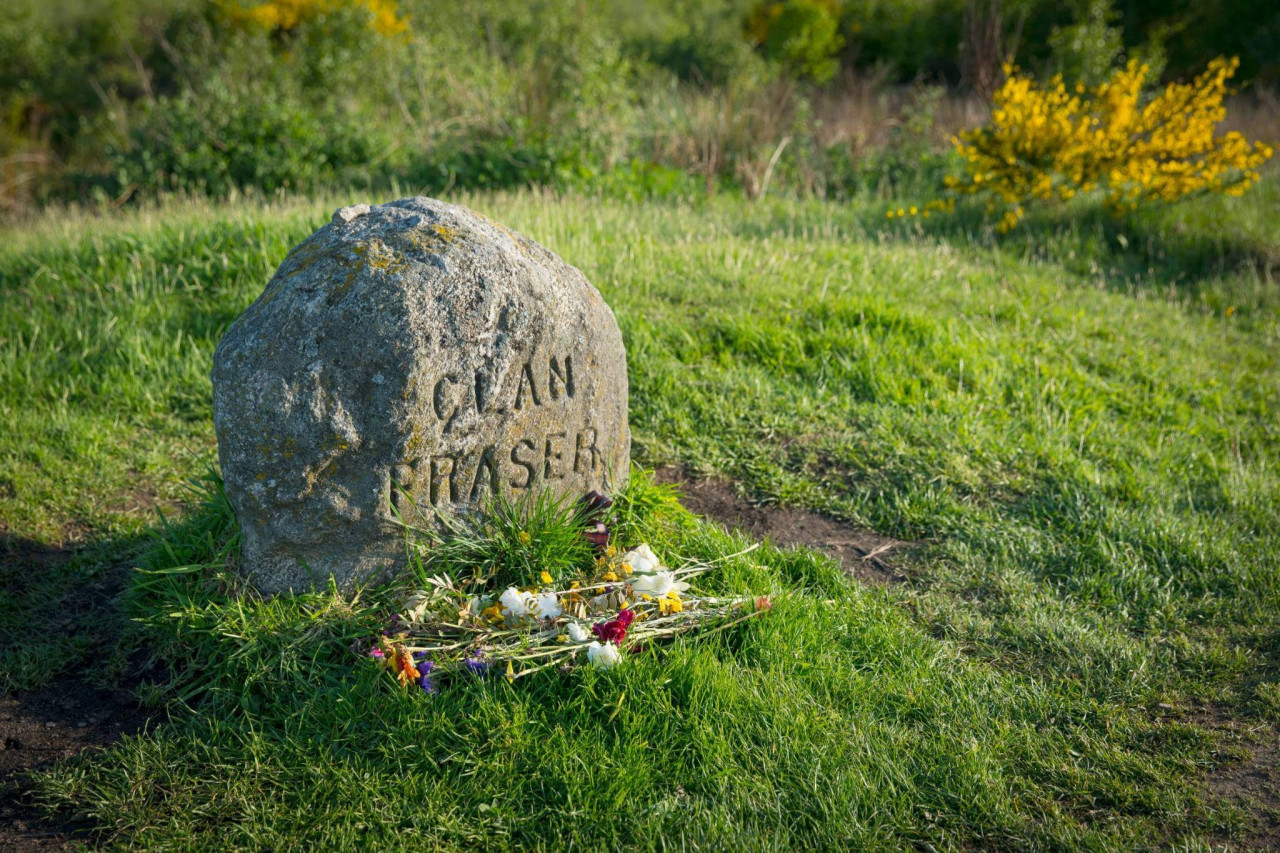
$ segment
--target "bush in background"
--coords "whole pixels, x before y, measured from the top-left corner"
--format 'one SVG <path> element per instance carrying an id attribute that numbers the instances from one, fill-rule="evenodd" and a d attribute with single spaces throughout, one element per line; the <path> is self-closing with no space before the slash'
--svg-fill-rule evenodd
<path id="1" fill-rule="evenodd" d="M 1009 67 L 1007 81 L 995 95 L 990 124 L 962 134 L 956 144 L 967 174 L 947 182 L 956 192 L 986 197 L 989 211 L 1002 213 L 999 230 L 1008 231 L 1019 223 L 1029 202 L 1067 201 L 1078 195 L 1100 190 L 1113 212 L 1134 208 L 1141 202 L 1173 202 L 1201 192 L 1238 196 L 1259 180 L 1258 168 L 1274 153 L 1266 143 L 1249 141 L 1237 131 L 1216 136 L 1215 129 L 1225 117 L 1224 96 L 1239 61 L 1219 58 L 1190 84 L 1169 84 L 1164 90 L 1147 96 L 1150 69 L 1135 59 L 1090 91 L 1081 82 L 1069 88 L 1060 75 L 1043 85 Z"/>
<path id="2" fill-rule="evenodd" d="M 437 0 L 71 0 L 8 0 L 0 15 L 0 208 L 15 211 L 49 200 L 139 197 L 172 190 L 216 194 L 243 190 L 269 192 L 332 183 L 385 186 L 393 182 L 436 193 L 450 187 L 568 186 L 626 195 L 691 194 L 730 188 L 752 198 L 776 191 L 830 197 L 927 191 L 951 165 L 948 137 L 988 119 L 986 99 L 956 86 L 968 29 L 985 33 L 996 52 L 1016 43 L 1030 64 L 1090 83 L 1139 53 L 1150 66 L 1163 50 L 1175 74 L 1187 56 L 1182 29 L 1129 2 L 1119 18 L 1107 0 L 1051 5 L 1042 0 L 881 0 L 855 4 L 838 0 L 560 0 L 444 2 Z"/>

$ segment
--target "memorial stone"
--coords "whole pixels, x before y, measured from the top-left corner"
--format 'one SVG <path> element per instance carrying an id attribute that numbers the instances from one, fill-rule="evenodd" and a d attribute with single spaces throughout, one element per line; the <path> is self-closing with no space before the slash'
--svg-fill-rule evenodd
<path id="1" fill-rule="evenodd" d="M 269 593 L 322 587 L 332 575 L 341 589 L 386 574 L 404 563 L 404 522 L 423 526 L 482 508 L 499 493 L 515 499 L 546 488 L 572 499 L 591 490 L 609 491 L 623 485 L 629 470 L 628 391 L 625 352 L 613 313 L 583 274 L 540 245 L 466 208 L 416 197 L 378 206 L 359 205 L 338 210 L 330 222 L 290 252 L 258 300 L 232 324 L 216 348 L 213 372 L 213 413 L 225 490 L 241 525 L 244 569 L 258 588 Z"/>

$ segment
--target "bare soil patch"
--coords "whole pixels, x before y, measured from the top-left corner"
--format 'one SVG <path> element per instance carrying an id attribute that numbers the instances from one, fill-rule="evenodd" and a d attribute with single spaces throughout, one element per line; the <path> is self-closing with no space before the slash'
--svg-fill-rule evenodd
<path id="1" fill-rule="evenodd" d="M 881 585 L 906 580 L 894 558 L 910 547 L 909 543 L 882 536 L 819 513 L 797 508 L 753 503 L 741 496 L 732 481 L 721 478 L 698 479 L 690 476 L 684 468 L 664 465 L 655 471 L 657 482 L 679 485 L 683 504 L 694 513 L 757 538 L 769 540 L 778 545 L 812 547 L 826 552 L 839 560 L 847 573 L 866 583 Z"/>
<path id="2" fill-rule="evenodd" d="M 1215 799 L 1232 803 L 1251 815 L 1253 823 L 1245 837 L 1232 839 L 1233 849 L 1246 850 L 1280 850 L 1280 737 L 1273 726 L 1254 720 L 1235 718 L 1230 710 L 1210 704 L 1190 717 L 1196 724 L 1225 735 L 1228 747 L 1246 753 L 1244 758 L 1227 764 L 1211 772 L 1206 779 L 1206 787 Z"/>
<path id="3" fill-rule="evenodd" d="M 64 850 L 75 846 L 75 831 L 81 828 L 72 823 L 47 821 L 28 801 L 26 795 L 28 775 L 57 761 L 72 758 L 89 748 L 100 748 L 143 728 L 148 718 L 126 692 L 90 688 L 80 683 L 67 681 L 37 691 L 0 698 L 0 849 L 14 852 Z"/>
<path id="4" fill-rule="evenodd" d="M 78 846 L 74 833 L 84 828 L 69 822 L 49 821 L 28 799 L 29 774 L 90 749 L 109 745 L 124 735 L 139 731 L 148 719 L 127 690 L 106 690 L 72 678 L 60 680 L 38 690 L 0 695 L 0 850 L 18 853 L 69 849 Z M 0 594 L 17 603 L 28 595 L 31 582 L 57 570 L 76 554 L 73 549 L 0 533 Z M 109 568 L 97 581 L 62 598 L 55 612 L 39 613 L 44 622 L 32 630 L 61 630 L 76 622 L 76 617 L 90 616 L 108 606 L 122 585 L 126 564 Z M 66 535 L 63 543 L 76 537 Z"/>

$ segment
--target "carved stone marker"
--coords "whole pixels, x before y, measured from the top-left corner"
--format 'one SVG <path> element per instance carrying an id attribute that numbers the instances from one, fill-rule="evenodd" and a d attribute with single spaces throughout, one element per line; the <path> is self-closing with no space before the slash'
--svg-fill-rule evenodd
<path id="1" fill-rule="evenodd" d="M 225 489 L 242 527 L 244 567 L 260 590 L 274 592 L 323 586 L 331 575 L 343 589 L 394 568 L 404 561 L 404 532 L 395 518 L 421 525 L 433 524 L 437 515 L 481 507 L 499 493 L 516 497 L 546 488 L 570 496 L 622 486 L 629 471 L 628 387 L 624 347 L 611 310 L 581 272 L 529 239 L 462 207 L 416 197 L 371 208 L 365 204 L 338 210 L 332 221 L 290 252 L 258 300 L 228 329 L 213 355 L 213 412 Z"/>

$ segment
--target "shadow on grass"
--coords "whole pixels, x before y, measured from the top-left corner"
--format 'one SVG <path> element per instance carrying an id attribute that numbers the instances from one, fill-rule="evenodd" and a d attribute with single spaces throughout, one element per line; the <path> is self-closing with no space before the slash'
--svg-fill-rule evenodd
<path id="1" fill-rule="evenodd" d="M 150 718 L 131 693 L 137 675 L 125 641 L 126 621 L 117 604 L 127 583 L 132 556 L 141 555 L 156 540 L 154 531 L 103 539 L 72 548 L 0 533 L 0 767 L 0 849 L 17 851 L 66 849 L 88 826 L 87 822 L 51 818 L 29 800 L 29 775 L 92 749 L 105 747 L 148 726 Z"/>
<path id="2" fill-rule="evenodd" d="M 864 198 L 841 206 L 826 203 L 810 206 L 779 205 L 769 216 L 745 219 L 734 231 L 742 237 L 776 236 L 780 230 L 802 235 L 807 227 L 819 230 L 832 221 L 860 236 L 890 244 L 944 243 L 962 251 L 986 255 L 995 252 L 1012 259 L 1057 266 L 1069 273 L 1126 293 L 1136 289 L 1172 289 L 1184 296 L 1199 296 L 1206 283 L 1226 275 L 1243 273 L 1271 280 L 1280 270 L 1280 240 L 1272 239 L 1269 208 L 1274 191 L 1269 186 L 1259 189 L 1260 199 L 1203 198 L 1163 207 L 1152 206 L 1119 217 L 1108 212 L 1099 200 L 1082 200 L 1063 206 L 1032 210 L 1018 227 L 1004 236 L 995 231 L 992 218 L 977 201 L 963 200 L 951 214 L 933 214 L 929 218 L 887 219 L 890 202 Z"/>
<path id="3" fill-rule="evenodd" d="M 1058 266 L 1084 277 L 1101 278 L 1106 284 L 1124 289 L 1134 284 L 1152 284 L 1194 292 L 1203 281 L 1235 273 L 1256 274 L 1267 278 L 1280 269 L 1280 248 L 1241 228 L 1225 218 L 1211 215 L 1221 201 L 1209 199 L 1164 209 L 1147 209 L 1120 216 L 1113 215 L 1096 201 L 1033 212 L 1018 228 L 1006 235 L 997 235 L 981 208 L 969 204 L 951 216 L 934 218 L 922 224 L 919 234 L 955 244 L 978 244 L 1014 256 Z M 909 232 L 899 229 L 899 236 L 908 236 Z"/>

